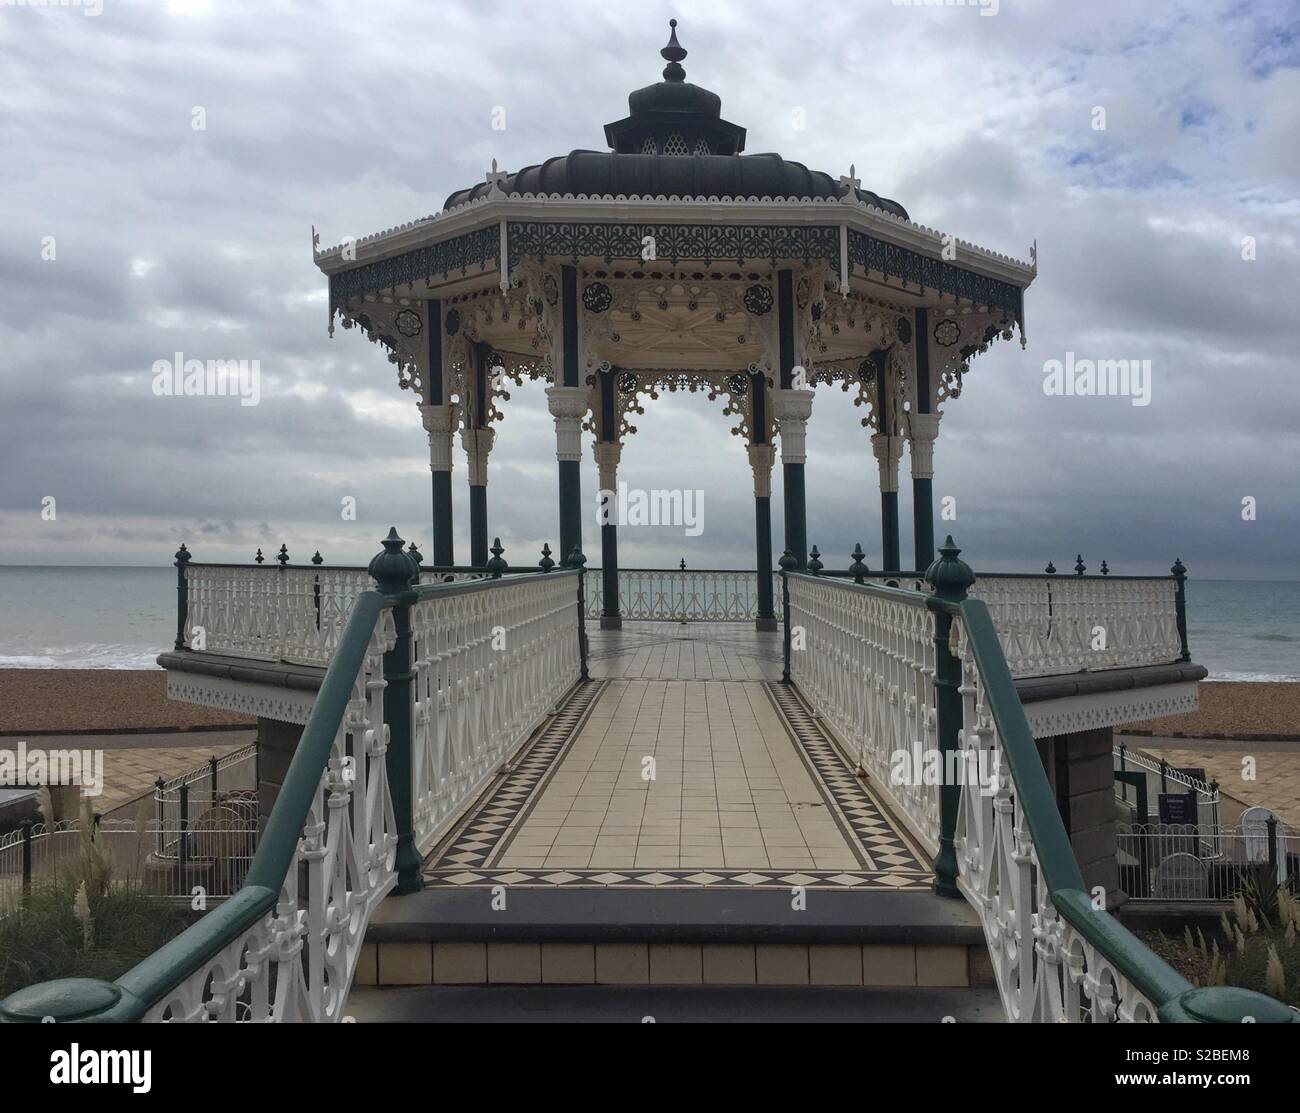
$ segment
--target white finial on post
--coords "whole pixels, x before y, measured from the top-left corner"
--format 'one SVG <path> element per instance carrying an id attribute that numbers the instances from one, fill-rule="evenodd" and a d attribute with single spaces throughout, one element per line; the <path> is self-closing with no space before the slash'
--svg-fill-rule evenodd
<path id="1" fill-rule="evenodd" d="M 856 176 L 856 164 L 851 164 L 848 176 L 841 175 L 838 182 L 841 194 L 841 199 L 844 203 L 857 204 L 857 189 L 861 186 L 861 182 Z"/>
<path id="2" fill-rule="evenodd" d="M 490 188 L 488 196 L 494 199 L 506 196 L 502 185 L 508 176 L 506 172 L 499 170 L 497 161 L 494 157 L 491 165 L 491 169 L 484 178 Z"/>

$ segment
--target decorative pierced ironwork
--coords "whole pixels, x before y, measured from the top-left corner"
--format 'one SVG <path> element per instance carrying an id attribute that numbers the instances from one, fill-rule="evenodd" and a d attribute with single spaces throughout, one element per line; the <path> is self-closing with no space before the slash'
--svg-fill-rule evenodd
<path id="1" fill-rule="evenodd" d="M 669 135 L 664 144 L 662 153 L 667 156 L 682 156 L 690 154 L 690 149 L 680 133 L 674 132 Z"/>
<path id="2" fill-rule="evenodd" d="M 459 332 L 461 324 L 461 315 L 458 309 L 450 309 L 446 315 L 445 322 L 445 330 L 448 336 L 454 336 Z"/>
<path id="3" fill-rule="evenodd" d="M 547 304 L 553 307 L 558 304 L 559 296 L 559 292 L 558 283 L 554 275 L 550 273 L 546 273 L 543 278 L 543 286 L 544 296 Z"/>
<path id="4" fill-rule="evenodd" d="M 654 244 L 656 258 L 676 264 L 681 259 L 712 261 L 734 259 L 738 265 L 748 259 L 813 261 L 826 258 L 839 267 L 839 227 L 819 226 L 509 222 L 508 231 L 510 268 L 527 259 L 596 257 L 612 263 L 615 258 L 642 261 L 647 238 Z"/>
<path id="5" fill-rule="evenodd" d="M 604 313 L 612 303 L 613 297 L 609 287 L 602 282 L 591 282 L 584 287 L 583 302 L 587 310 L 594 313 Z"/>
<path id="6" fill-rule="evenodd" d="M 365 263 L 329 277 L 330 321 L 346 302 L 371 294 L 438 278 L 444 279 L 456 272 L 463 277 L 475 266 L 482 272 L 499 266 L 500 244 L 499 227 L 489 226 L 388 258 Z"/>
<path id="7" fill-rule="evenodd" d="M 949 319 L 944 319 L 936 323 L 933 331 L 935 342 L 942 347 L 950 347 L 957 343 L 960 337 L 960 328 L 956 321 Z"/>
<path id="8" fill-rule="evenodd" d="M 743 298 L 746 309 L 752 314 L 759 316 L 767 314 L 773 306 L 773 297 L 770 287 L 766 285 L 755 284 L 748 287 L 745 291 Z"/>
<path id="9" fill-rule="evenodd" d="M 1022 320 L 1022 290 L 1012 284 L 967 270 L 944 260 L 921 254 L 908 248 L 881 240 L 867 234 L 850 229 L 848 233 L 849 264 L 870 271 L 876 271 L 922 288 L 951 294 L 978 304 L 1002 309 L 1018 321 Z"/>
<path id="10" fill-rule="evenodd" d="M 910 345 L 913 336 L 912 323 L 906 317 L 900 316 L 895 323 L 895 331 L 901 344 L 905 346 Z"/>
<path id="11" fill-rule="evenodd" d="M 419 314 L 412 310 L 403 310 L 395 317 L 395 324 L 398 331 L 404 336 L 411 338 L 419 336 L 422 330 L 422 322 Z"/>

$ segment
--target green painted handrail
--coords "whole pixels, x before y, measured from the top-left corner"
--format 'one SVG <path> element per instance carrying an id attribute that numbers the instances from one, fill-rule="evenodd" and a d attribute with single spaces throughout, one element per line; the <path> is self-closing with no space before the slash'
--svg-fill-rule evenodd
<path id="1" fill-rule="evenodd" d="M 0 1022 L 39 1022 L 47 1016 L 57 1021 L 104 1022 L 134 1022 L 143 1019 L 148 1010 L 187 977 L 275 909 L 285 877 L 294 863 L 298 842 L 353 691 L 354 680 L 364 663 L 374 629 L 387 600 L 373 589 L 358 596 L 315 701 L 245 880 L 239 892 L 110 984 L 87 979 L 71 979 L 38 984 L 19 991 L 0 1003 Z"/>
<path id="2" fill-rule="evenodd" d="M 985 701 L 996 728 L 1015 788 L 1015 795 L 1031 835 L 1042 879 L 1056 911 L 1156 1006 L 1161 1021 L 1238 1023 L 1246 1019 L 1261 1023 L 1300 1023 L 1300 1015 L 1280 1002 L 1256 992 L 1232 987 L 1195 987 L 1104 909 L 1096 909 L 1086 888 L 988 608 L 982 600 L 970 598 L 943 598 L 941 590 L 927 596 L 903 589 L 835 579 L 836 587 L 927 608 L 960 619 L 984 687 Z M 782 578 L 824 583 L 826 577 L 788 570 Z"/>
<path id="3" fill-rule="evenodd" d="M 936 601 L 937 606 L 959 616 L 983 683 L 985 700 L 997 728 L 1002 750 L 1012 774 L 1017 800 L 1031 834 L 1039 867 L 1056 910 L 1126 976 L 1150 1000 L 1160 1008 L 1194 987 L 1103 909 L 1094 909 L 1059 813 L 1055 798 L 987 607 L 981 600 L 968 599 L 956 604 Z"/>

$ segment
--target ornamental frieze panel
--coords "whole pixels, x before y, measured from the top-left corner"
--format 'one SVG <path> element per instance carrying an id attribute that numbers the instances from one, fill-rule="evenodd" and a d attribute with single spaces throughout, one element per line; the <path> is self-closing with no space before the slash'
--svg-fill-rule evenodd
<path id="1" fill-rule="evenodd" d="M 818 259 L 829 260 L 836 271 L 839 267 L 840 234 L 837 226 L 727 225 L 700 224 L 509 222 L 507 232 L 510 271 L 526 259 L 567 258 L 576 263 L 580 258 L 599 258 L 609 264 L 616 260 L 665 261 L 675 266 L 680 260 L 698 260 L 707 264 L 728 259 L 741 266 L 746 260 L 800 260 L 806 264 Z"/>
<path id="2" fill-rule="evenodd" d="M 330 276 L 329 285 L 331 333 L 335 314 L 347 303 L 368 295 L 388 291 L 400 292 L 402 286 L 413 292 L 414 282 L 444 281 L 449 278 L 499 269 L 500 242 L 499 227 L 490 226 L 391 257 L 360 265 Z"/>
<path id="3" fill-rule="evenodd" d="M 775 352 L 774 302 L 769 275 L 755 275 L 721 282 L 718 277 L 674 272 L 656 272 L 630 279 L 619 279 L 602 271 L 583 273 L 580 282 L 583 322 L 583 364 L 589 372 L 607 365 L 672 368 L 686 367 L 712 371 L 727 371 L 750 364 L 770 365 Z"/>
<path id="4" fill-rule="evenodd" d="M 848 233 L 848 254 L 850 266 L 878 272 L 901 281 L 905 289 L 912 285 L 921 290 L 937 291 L 980 305 L 999 309 L 1013 321 L 1023 320 L 1021 289 L 1009 283 L 968 270 L 943 259 L 925 255 L 908 248 L 850 229 Z"/>

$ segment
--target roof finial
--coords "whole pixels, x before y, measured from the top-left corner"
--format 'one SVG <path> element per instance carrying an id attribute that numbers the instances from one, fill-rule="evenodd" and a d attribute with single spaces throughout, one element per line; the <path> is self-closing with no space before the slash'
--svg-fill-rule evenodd
<path id="1" fill-rule="evenodd" d="M 670 19 L 670 25 L 671 33 L 668 45 L 660 51 L 661 56 L 669 62 L 663 72 L 664 79 L 669 82 L 683 82 L 685 78 L 685 72 L 680 63 L 687 55 L 687 51 L 681 47 L 676 36 L 677 19 Z"/>

